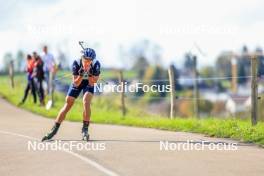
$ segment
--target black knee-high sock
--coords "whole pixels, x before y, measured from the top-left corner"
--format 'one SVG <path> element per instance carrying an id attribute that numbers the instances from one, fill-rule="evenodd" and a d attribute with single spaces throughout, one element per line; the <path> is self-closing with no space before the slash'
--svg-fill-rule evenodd
<path id="1" fill-rule="evenodd" d="M 56 128 L 59 128 L 60 127 L 60 123 L 56 122 L 55 125 Z"/>
<path id="2" fill-rule="evenodd" d="M 88 121 L 83 121 L 83 129 L 88 129 L 90 122 Z"/>

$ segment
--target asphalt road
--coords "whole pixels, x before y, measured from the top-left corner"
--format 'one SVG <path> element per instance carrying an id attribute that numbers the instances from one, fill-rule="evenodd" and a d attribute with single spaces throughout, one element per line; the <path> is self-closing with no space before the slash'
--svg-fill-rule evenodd
<path id="1" fill-rule="evenodd" d="M 180 132 L 172 132 L 159 130 L 109 125 L 105 125 L 91 124 L 90 128 L 91 140 L 89 143 L 81 141 L 81 123 L 73 122 L 64 122 L 59 132 L 56 136 L 53 141 L 43 143 L 39 142 L 42 136 L 50 129 L 53 124 L 53 120 L 45 118 L 17 108 L 11 105 L 4 100 L 0 98 L 0 136 L 1 140 L 0 149 L 0 176 L 35 175 L 58 175 L 62 176 L 67 175 L 87 175 L 91 176 L 104 175 L 116 176 L 117 175 L 131 176 L 148 175 L 152 176 L 161 175 L 165 176 L 170 175 L 189 176 L 193 175 L 198 176 L 202 175 L 219 176 L 264 176 L 264 149 L 252 145 L 240 143 L 231 140 L 205 137 L 204 135 Z M 73 145 L 73 150 L 45 148 L 45 145 L 50 145 L 55 144 L 60 145 L 64 144 Z M 205 144 L 203 149 L 191 149 L 190 146 L 202 146 L 203 142 Z M 171 147 L 168 150 L 163 149 L 166 144 Z M 192 142 L 189 147 L 186 148 L 188 141 Z M 216 150 L 217 145 L 222 150 Z M 86 146 L 86 148 L 78 147 L 75 146 Z M 33 143 L 36 150 L 33 150 Z"/>

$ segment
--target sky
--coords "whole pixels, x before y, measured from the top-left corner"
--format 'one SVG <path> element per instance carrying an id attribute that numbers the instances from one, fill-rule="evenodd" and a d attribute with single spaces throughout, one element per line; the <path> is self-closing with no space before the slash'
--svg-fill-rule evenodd
<path id="1" fill-rule="evenodd" d="M 104 67 L 129 67 L 127 60 L 122 58 L 120 54 L 120 47 L 125 48 L 130 48 L 133 44 L 145 39 L 157 44 L 161 47 L 162 54 L 159 61 L 165 65 L 173 63 L 180 66 L 182 62 L 184 54 L 189 51 L 198 55 L 198 62 L 199 66 L 212 65 L 215 61 L 216 57 L 223 51 L 232 50 L 236 52 L 240 51 L 243 45 L 247 45 L 252 52 L 257 47 L 264 47 L 264 12 L 262 8 L 264 6 L 264 2 L 260 0 L 223 0 L 219 1 L 201 0 L 197 1 L 193 0 L 175 1 L 177 0 L 106 0 L 47 0 L 43 1 L 31 0 L 10 0 L 8 1 L 0 0 L 0 37 L 1 41 L 0 48 L 0 59 L 8 52 L 16 53 L 17 49 L 21 49 L 27 53 L 34 51 L 40 52 L 42 44 L 47 44 L 51 52 L 56 56 L 58 50 L 64 51 L 71 60 L 77 59 L 80 55 L 80 47 L 77 42 L 81 40 L 88 42 L 90 46 L 95 48 L 99 59 Z M 195 42 L 206 55 L 200 55 L 198 51 L 194 46 Z"/>

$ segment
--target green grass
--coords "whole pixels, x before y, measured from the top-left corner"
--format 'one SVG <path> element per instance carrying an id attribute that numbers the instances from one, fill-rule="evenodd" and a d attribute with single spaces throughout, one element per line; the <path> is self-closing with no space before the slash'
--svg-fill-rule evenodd
<path id="1" fill-rule="evenodd" d="M 234 118 L 224 119 L 209 118 L 198 120 L 194 118 L 182 119 L 184 118 L 176 118 L 172 120 L 165 117 L 155 116 L 147 114 L 137 106 L 135 102 L 127 102 L 129 105 L 128 113 L 126 117 L 122 117 L 120 112 L 119 97 L 117 96 L 95 96 L 92 105 L 92 122 L 96 123 L 121 125 L 143 127 L 174 131 L 180 131 L 200 133 L 213 137 L 230 138 L 246 142 L 255 143 L 264 146 L 264 123 L 262 122 L 252 128 L 250 121 L 246 120 L 242 121 Z M 25 84 L 24 76 L 16 76 L 15 79 L 16 84 L 14 89 L 10 88 L 9 82 L 7 76 L 0 76 L 0 95 L 13 104 L 16 105 L 20 102 Z M 56 102 L 54 107 L 48 111 L 44 108 L 33 104 L 31 95 L 27 102 L 20 107 L 49 118 L 55 118 L 59 110 L 63 106 L 65 95 L 56 92 L 55 97 Z M 66 120 L 73 121 L 81 121 L 82 103 L 81 99 L 79 98 L 72 109 L 67 116 Z"/>

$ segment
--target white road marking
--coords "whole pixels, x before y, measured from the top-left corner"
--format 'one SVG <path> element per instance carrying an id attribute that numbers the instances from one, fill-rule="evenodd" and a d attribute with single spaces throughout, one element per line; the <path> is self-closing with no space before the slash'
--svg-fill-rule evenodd
<path id="1" fill-rule="evenodd" d="M 65 151 L 64 152 L 76 157 L 77 158 L 83 161 L 88 164 L 89 164 L 97 169 L 102 172 L 109 176 L 119 176 L 118 174 L 108 169 L 96 162 L 90 159 L 79 154 L 72 151 L 64 150 L 61 151 Z M 0 130 L 0 133 L 4 134 L 11 135 L 24 138 L 34 140 L 36 140 L 40 142 L 40 140 L 36 138 L 29 136 L 24 135 L 16 133 L 5 131 Z"/>

